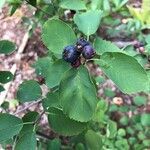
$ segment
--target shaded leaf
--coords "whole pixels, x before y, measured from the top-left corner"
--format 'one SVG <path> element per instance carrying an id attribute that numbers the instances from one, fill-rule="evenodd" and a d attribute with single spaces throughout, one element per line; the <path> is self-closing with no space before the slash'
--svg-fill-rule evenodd
<path id="1" fill-rule="evenodd" d="M 76 135 L 80 133 L 84 130 L 86 129 L 86 125 L 88 124 L 79 122 L 76 121 L 71 119 L 65 115 L 63 114 L 62 110 L 55 108 L 51 108 L 53 107 L 49 108 L 48 120 L 51 128 L 56 132 L 60 134 L 69 136 L 74 135 Z"/>
<path id="2" fill-rule="evenodd" d="M 101 139 L 101 137 L 95 132 L 91 130 L 88 130 L 86 134 L 85 133 L 85 138 L 86 146 L 87 146 L 89 150 L 100 150 L 101 149 L 103 145 Z"/>
<path id="3" fill-rule="evenodd" d="M 9 54 L 13 52 L 16 48 L 15 44 L 7 40 L 0 40 L 0 53 Z"/>
<path id="4" fill-rule="evenodd" d="M 85 10 L 86 8 L 85 2 L 81 0 L 69 1 L 71 0 L 62 0 L 59 5 L 61 7 L 65 9 L 76 10 Z"/>
<path id="5" fill-rule="evenodd" d="M 17 92 L 17 100 L 18 98 L 20 102 L 28 102 L 38 100 L 40 97 L 41 99 L 41 96 L 42 92 L 40 86 L 36 81 L 32 80 L 27 80 L 29 81 L 24 81 L 19 87 L 18 91 Z"/>
<path id="6" fill-rule="evenodd" d="M 54 139 L 48 142 L 48 146 L 47 150 L 60 150 L 61 148 L 61 143 L 59 139 Z"/>
<path id="7" fill-rule="evenodd" d="M 119 88 L 119 89 L 125 93 L 132 93 L 142 91 L 148 91 L 149 88 L 148 77 L 145 70 L 143 68 L 134 58 L 125 54 L 117 52 L 107 52 L 102 55 L 100 60 L 97 61 L 97 62 L 105 73 Z"/>
<path id="8" fill-rule="evenodd" d="M 35 150 L 36 148 L 36 134 L 33 132 L 28 132 L 24 134 L 22 135 L 24 136 L 20 137 L 15 146 L 15 150 L 27 150 L 25 149 L 31 150 Z"/>
<path id="9" fill-rule="evenodd" d="M 76 25 L 77 25 L 79 30 L 83 32 L 84 34 L 88 36 L 95 33 L 97 30 L 99 26 L 101 18 L 102 18 L 102 11 L 100 10 L 89 10 L 89 11 L 82 13 L 76 13 L 74 17 L 74 21 Z"/>
<path id="10" fill-rule="evenodd" d="M 68 45 L 71 45 L 75 43 L 76 41 L 76 37 L 73 31 L 70 26 L 63 22 L 63 21 L 56 19 L 50 19 L 44 24 L 42 36 L 42 40 L 49 50 L 53 52 L 58 54 L 62 54 L 63 49 Z"/>
<path id="11" fill-rule="evenodd" d="M 94 42 L 94 47 L 96 51 L 96 53 L 100 55 L 104 53 L 105 52 L 121 52 L 121 50 L 114 44 L 109 41 L 104 40 L 98 37 L 97 37 L 95 41 Z"/>
<path id="12" fill-rule="evenodd" d="M 134 102 L 137 106 L 141 106 L 146 104 L 147 100 L 146 97 L 142 96 L 137 96 L 135 97 L 134 98 Z"/>
<path id="13" fill-rule="evenodd" d="M 0 92 L 4 91 L 5 90 L 3 86 L 1 84 L 0 86 Z"/>
<path id="14" fill-rule="evenodd" d="M 11 72 L 7 71 L 0 71 L 0 83 L 3 83 L 4 84 L 12 80 L 13 78 L 13 76 Z"/>
<path id="15" fill-rule="evenodd" d="M 1 112 L 0 117 L 0 142 L 1 142 L 5 140 L 7 140 L 13 137 L 13 136 L 18 134 L 22 128 L 23 127 L 23 123 L 21 119 L 9 114 L 4 113 L 3 115 Z"/>
<path id="16" fill-rule="evenodd" d="M 45 73 L 46 81 L 46 85 L 51 88 L 56 86 L 59 85 L 59 84 L 61 80 L 61 78 L 64 73 L 65 72 L 71 68 L 70 64 L 66 62 L 65 61 L 60 59 L 61 60 L 58 60 L 52 64 L 50 65 L 52 66 L 48 66 L 47 70 L 47 74 L 45 71 L 46 75 Z"/>
<path id="17" fill-rule="evenodd" d="M 78 70 L 73 68 L 68 71 L 63 75 L 60 85 L 60 98 L 63 111 L 66 115 L 75 120 L 83 122 L 89 121 L 92 117 L 95 111 L 96 105 L 98 101 L 97 100 L 95 87 L 89 75 L 88 71 L 85 67 L 81 66 Z"/>
<path id="18" fill-rule="evenodd" d="M 59 95 L 59 91 L 56 91 L 52 93 L 48 93 L 45 99 L 43 99 L 42 103 L 45 110 L 47 111 L 50 107 L 54 107 L 59 108 L 60 106 L 60 100 Z"/>
<path id="19" fill-rule="evenodd" d="M 150 126 L 150 114 L 146 113 L 144 114 L 142 114 L 141 117 L 141 124 L 144 126 Z"/>

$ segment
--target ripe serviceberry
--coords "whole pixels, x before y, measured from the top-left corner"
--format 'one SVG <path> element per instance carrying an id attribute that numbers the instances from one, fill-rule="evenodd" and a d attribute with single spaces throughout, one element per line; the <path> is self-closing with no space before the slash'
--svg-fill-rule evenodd
<path id="1" fill-rule="evenodd" d="M 77 50 L 77 49 L 74 45 L 70 45 L 65 47 L 62 56 L 63 54 L 63 59 L 68 62 L 72 63 L 76 61 L 80 55 L 80 54 Z"/>
<path id="2" fill-rule="evenodd" d="M 84 47 L 85 46 L 91 44 L 89 42 L 82 38 L 81 38 L 77 40 L 76 44 L 78 51 L 82 51 Z"/>
<path id="3" fill-rule="evenodd" d="M 83 48 L 82 55 L 85 59 L 90 59 L 94 57 L 95 53 L 95 52 L 92 46 L 91 45 L 87 45 Z"/>
<path id="4" fill-rule="evenodd" d="M 71 66 L 74 68 L 78 68 L 81 64 L 81 58 L 79 57 L 75 62 L 71 63 Z"/>

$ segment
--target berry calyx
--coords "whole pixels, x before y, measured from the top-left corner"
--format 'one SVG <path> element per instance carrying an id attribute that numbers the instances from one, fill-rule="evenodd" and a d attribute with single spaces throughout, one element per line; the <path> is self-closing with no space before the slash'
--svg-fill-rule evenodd
<path id="1" fill-rule="evenodd" d="M 80 54 L 77 50 L 77 49 L 74 45 L 70 45 L 65 47 L 62 55 L 64 56 L 62 56 L 65 61 L 72 63 L 76 61 L 80 55 Z"/>
<path id="2" fill-rule="evenodd" d="M 84 47 L 85 46 L 90 44 L 88 41 L 82 38 L 81 38 L 77 40 L 76 44 L 78 51 L 82 51 Z"/>
<path id="3" fill-rule="evenodd" d="M 71 66 L 74 68 L 78 68 L 81 64 L 81 58 L 79 57 L 75 62 L 71 63 Z"/>
<path id="4" fill-rule="evenodd" d="M 91 45 L 87 45 L 83 48 L 82 55 L 85 59 L 90 59 L 94 57 L 95 53 L 95 51 Z"/>

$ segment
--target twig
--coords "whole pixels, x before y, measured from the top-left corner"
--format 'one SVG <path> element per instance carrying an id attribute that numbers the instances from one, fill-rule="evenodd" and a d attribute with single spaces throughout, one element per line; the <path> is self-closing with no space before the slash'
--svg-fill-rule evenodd
<path id="1" fill-rule="evenodd" d="M 126 47 L 126 46 L 130 45 L 134 45 L 138 42 L 136 41 L 127 42 L 121 41 L 113 41 L 114 45 L 115 44 L 120 48 Z"/>
<path id="2" fill-rule="evenodd" d="M 42 111 L 41 113 L 34 122 L 34 124 L 37 124 L 41 117 L 45 112 L 46 111 Z"/>
<path id="3" fill-rule="evenodd" d="M 49 140 L 53 138 L 41 132 L 37 131 L 36 134 L 41 137 L 47 140 Z"/>
<path id="4" fill-rule="evenodd" d="M 20 110 L 14 113 L 13 115 L 16 115 L 27 110 L 29 108 L 39 103 L 41 103 L 42 100 L 41 99 L 37 101 L 32 103 Z"/>

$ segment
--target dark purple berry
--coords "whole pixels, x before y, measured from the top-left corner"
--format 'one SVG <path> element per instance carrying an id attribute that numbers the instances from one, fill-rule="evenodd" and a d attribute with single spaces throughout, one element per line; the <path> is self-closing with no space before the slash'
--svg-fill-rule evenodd
<path id="1" fill-rule="evenodd" d="M 76 47 L 72 45 L 65 47 L 63 53 L 63 59 L 68 62 L 72 63 L 76 61 L 80 55 L 80 53 L 78 52 Z"/>
<path id="2" fill-rule="evenodd" d="M 80 38 L 79 40 L 78 38 L 76 45 L 78 50 L 81 51 L 83 50 L 84 46 L 91 44 L 86 40 L 82 38 Z"/>
<path id="3" fill-rule="evenodd" d="M 84 47 L 82 52 L 82 56 L 86 59 L 90 59 L 94 57 L 95 53 L 95 52 L 92 46 L 90 45 L 88 45 Z"/>
<path id="4" fill-rule="evenodd" d="M 79 57 L 75 62 L 71 63 L 71 66 L 74 68 L 78 68 L 81 64 L 81 58 Z"/>

